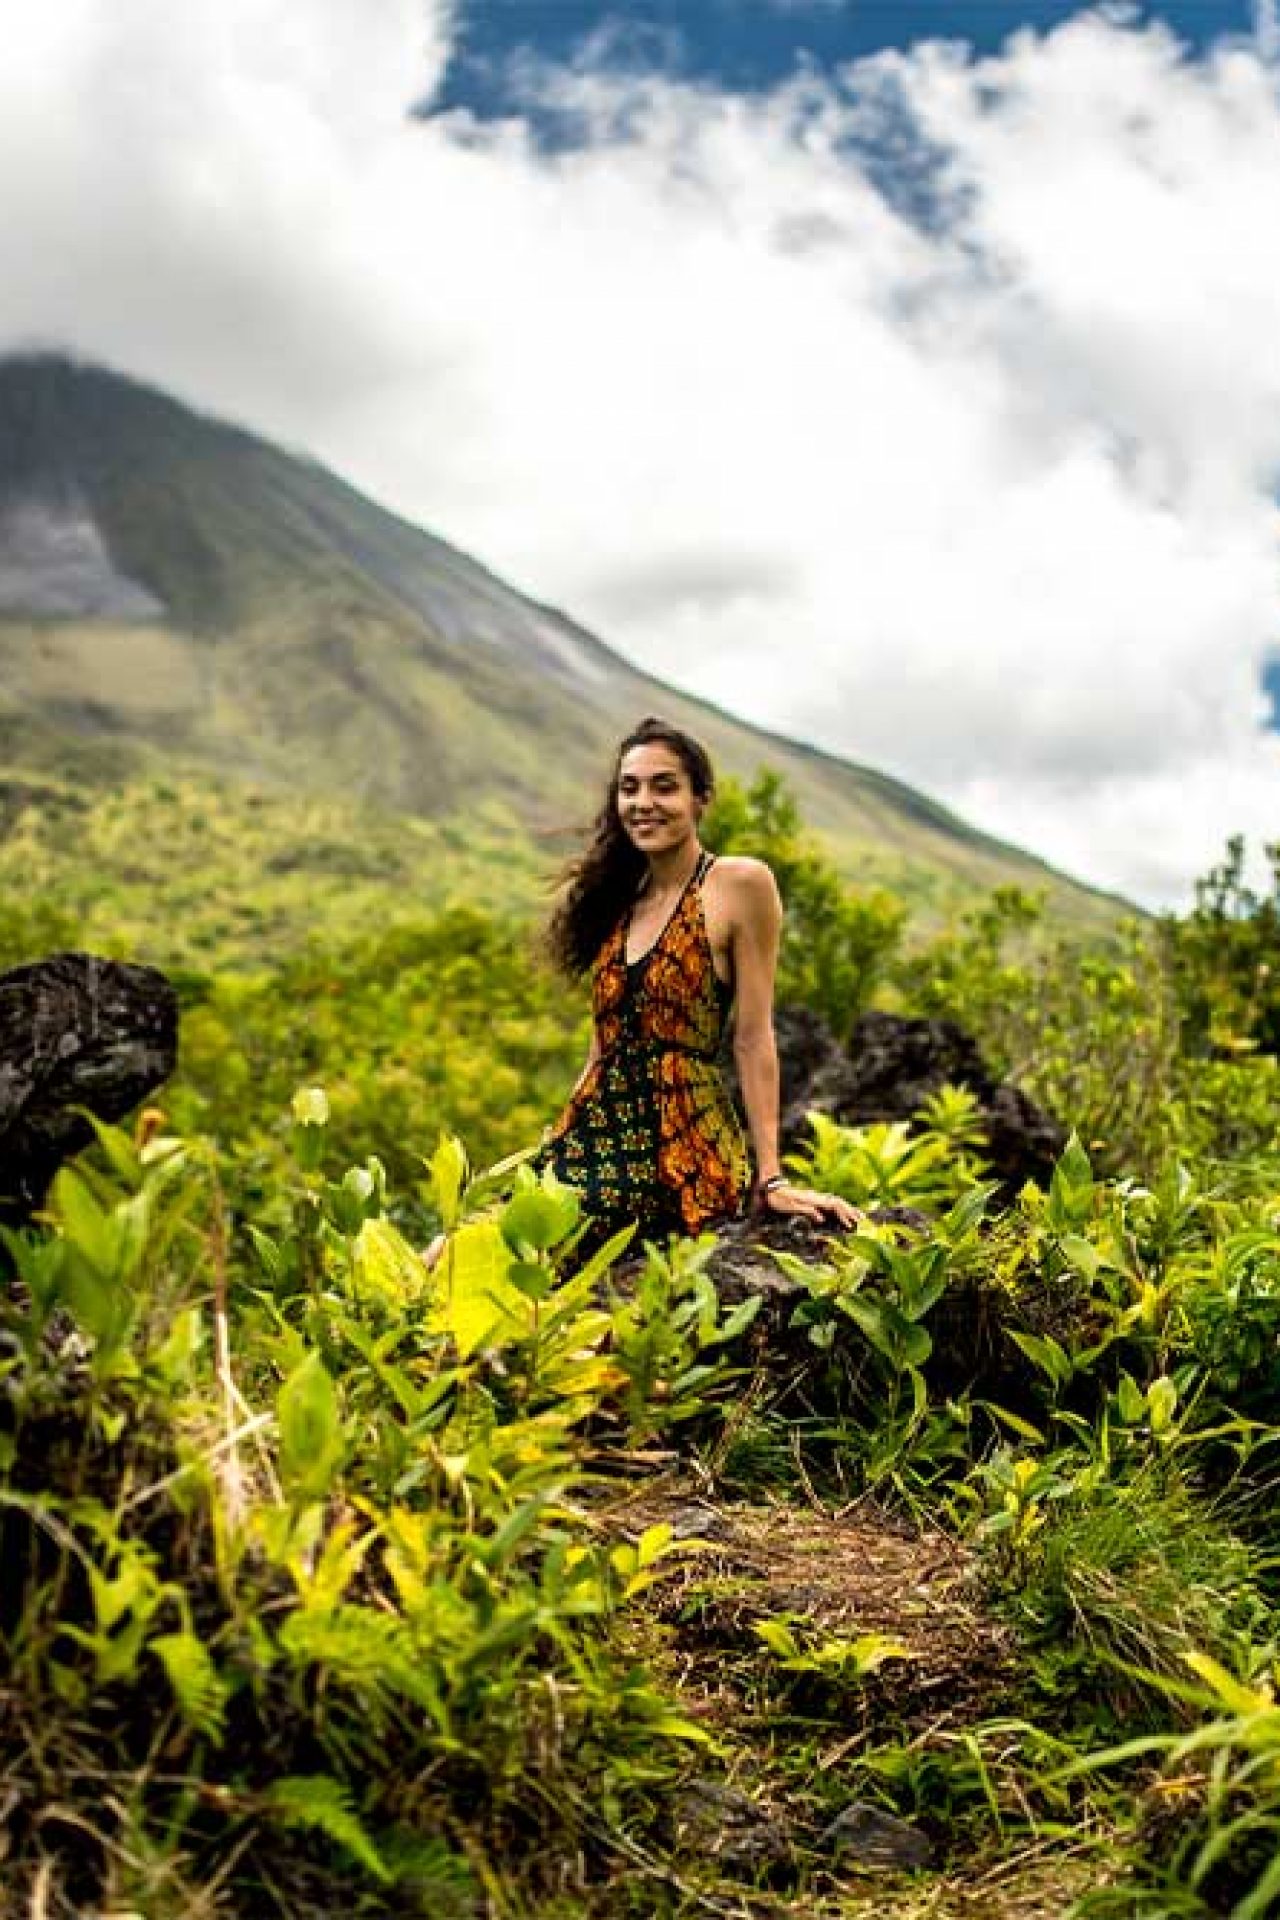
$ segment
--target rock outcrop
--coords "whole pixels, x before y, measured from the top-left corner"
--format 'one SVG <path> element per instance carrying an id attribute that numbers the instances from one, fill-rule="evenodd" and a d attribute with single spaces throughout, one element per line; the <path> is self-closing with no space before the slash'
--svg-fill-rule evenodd
<path id="1" fill-rule="evenodd" d="M 973 1039 L 952 1021 L 907 1018 L 876 1010 L 859 1017 L 846 1051 L 819 1016 L 803 1008 L 783 1008 L 776 1018 L 781 1080 L 782 1137 L 785 1149 L 803 1145 L 807 1138 L 806 1114 L 815 1109 L 848 1126 L 911 1119 L 927 1097 L 948 1083 L 968 1089 L 978 1101 L 986 1135 L 985 1154 L 1005 1198 L 1011 1198 L 1028 1178 L 1044 1181 L 1065 1146 L 1067 1131 L 1014 1084 L 997 1080 L 987 1068 Z"/>
<path id="2" fill-rule="evenodd" d="M 171 1075 L 177 1058 L 178 1004 L 173 987 L 159 970 L 79 952 L 62 952 L 0 975 L 0 1221 L 13 1226 L 37 1209 L 58 1166 L 93 1141 L 92 1124 L 74 1108 L 83 1107 L 105 1121 L 118 1121 Z"/>

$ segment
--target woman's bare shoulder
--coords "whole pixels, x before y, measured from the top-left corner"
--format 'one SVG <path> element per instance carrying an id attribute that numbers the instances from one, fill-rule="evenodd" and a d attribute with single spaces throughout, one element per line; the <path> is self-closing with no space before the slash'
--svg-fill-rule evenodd
<path id="1" fill-rule="evenodd" d="M 766 862 L 751 856 L 717 856 L 709 877 L 715 880 L 718 891 L 722 890 L 726 898 L 747 912 L 769 911 L 779 900 L 777 885 L 772 871 Z"/>
<path id="2" fill-rule="evenodd" d="M 716 855 L 711 872 L 735 883 L 744 883 L 748 885 L 774 885 L 774 877 L 771 869 L 766 862 L 753 856 L 739 855 Z"/>

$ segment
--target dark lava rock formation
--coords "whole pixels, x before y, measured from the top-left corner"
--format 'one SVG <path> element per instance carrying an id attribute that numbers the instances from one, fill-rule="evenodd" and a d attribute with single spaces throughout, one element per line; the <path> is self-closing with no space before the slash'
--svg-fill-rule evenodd
<path id="1" fill-rule="evenodd" d="M 1016 1086 L 993 1078 L 971 1037 L 953 1021 L 906 1018 L 876 1010 L 861 1015 L 845 1050 L 819 1016 L 803 1008 L 783 1008 L 775 1016 L 781 1078 L 782 1137 L 784 1150 L 802 1146 L 808 1138 L 807 1113 L 815 1109 L 846 1125 L 911 1120 L 926 1098 L 947 1083 L 965 1088 L 977 1098 L 985 1130 L 985 1155 L 1005 1199 L 1011 1199 L 1028 1178 L 1043 1182 L 1066 1145 L 1067 1131 Z"/>
<path id="2" fill-rule="evenodd" d="M 172 1074 L 177 1058 L 178 1004 L 174 988 L 158 969 L 67 951 L 0 974 L 0 1223 L 19 1224 L 39 1206 L 58 1166 L 92 1142 L 94 1130 L 77 1105 L 108 1122 L 118 1121 Z"/>

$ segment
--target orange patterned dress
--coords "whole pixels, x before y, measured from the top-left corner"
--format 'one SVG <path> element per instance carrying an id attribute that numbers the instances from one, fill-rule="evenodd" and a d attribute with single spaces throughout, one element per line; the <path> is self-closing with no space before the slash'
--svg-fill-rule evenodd
<path id="1" fill-rule="evenodd" d="M 581 1192 L 585 1210 L 597 1219 L 640 1222 L 642 1232 L 682 1231 L 691 1234 L 739 1210 L 751 1184 L 747 1144 L 717 1059 L 733 991 L 716 977 L 700 894 L 712 857 L 704 852 L 664 929 L 639 962 L 626 962 L 629 911 L 603 945 L 593 973 L 593 1008 L 599 1055 L 550 1133 L 544 1157 L 561 1180 Z"/>

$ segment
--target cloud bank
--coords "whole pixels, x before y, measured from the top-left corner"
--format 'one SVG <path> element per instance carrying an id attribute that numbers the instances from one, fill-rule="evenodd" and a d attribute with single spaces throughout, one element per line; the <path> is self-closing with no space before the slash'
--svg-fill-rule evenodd
<path id="1" fill-rule="evenodd" d="M 112 0 L 10 0 L 0 82 L 0 346 L 64 342 L 320 456 L 374 495 L 585 622 L 642 665 L 755 719 L 894 772 L 1073 871 L 1152 903 L 1179 903 L 1233 830 L 1280 838 L 1280 740 L 1266 730 L 1260 668 L 1280 643 L 1280 254 L 1274 239 L 1280 112 L 1273 19 L 1193 60 L 1166 28 L 1085 12 L 1046 36 L 1018 31 L 995 59 L 933 41 L 749 97 L 610 68 L 606 46 L 568 70 L 525 62 L 515 109 L 500 122 L 429 111 L 455 31 L 451 11 L 398 0 Z M 548 151 L 536 133 L 547 114 L 576 129 L 575 144 Z"/>

